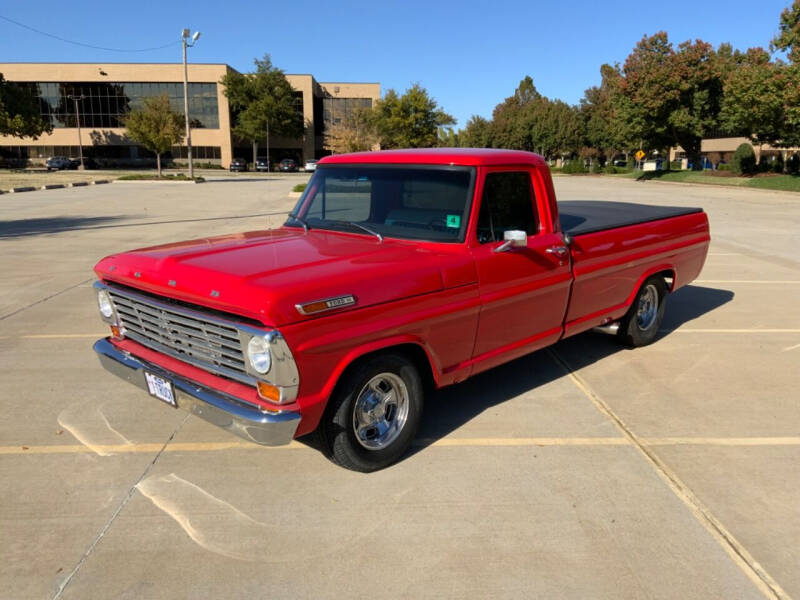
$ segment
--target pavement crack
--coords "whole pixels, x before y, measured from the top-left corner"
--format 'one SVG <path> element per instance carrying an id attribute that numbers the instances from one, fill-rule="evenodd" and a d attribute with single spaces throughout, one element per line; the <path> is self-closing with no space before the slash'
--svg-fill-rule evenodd
<path id="1" fill-rule="evenodd" d="M 152 460 L 146 467 L 142 473 L 130 488 L 118 507 L 82 556 L 74 568 L 59 586 L 52 600 L 59 600 L 67 587 L 75 576 L 79 571 L 120 514 L 130 501 L 137 489 L 137 485 L 146 478 L 161 456 L 185 423 L 192 414 L 188 414 L 178 424 Z"/>
<path id="2" fill-rule="evenodd" d="M 790 596 L 754 558 L 749 552 L 697 497 L 688 485 L 657 456 L 624 422 L 599 395 L 595 393 L 584 379 L 574 371 L 567 361 L 554 350 L 549 348 L 545 351 L 564 371 L 573 382 L 599 411 L 609 419 L 654 469 L 658 475 L 681 501 L 685 504 L 696 519 L 715 539 L 745 575 L 752 581 L 765 597 L 780 600 L 790 600 Z"/>
<path id="3" fill-rule="evenodd" d="M 43 298 L 33 302 L 10 313 L 0 316 L 0 320 L 6 319 L 22 312 L 32 307 L 42 303 L 87 283 L 91 282 L 95 278 L 90 278 L 76 284 L 61 290 Z"/>

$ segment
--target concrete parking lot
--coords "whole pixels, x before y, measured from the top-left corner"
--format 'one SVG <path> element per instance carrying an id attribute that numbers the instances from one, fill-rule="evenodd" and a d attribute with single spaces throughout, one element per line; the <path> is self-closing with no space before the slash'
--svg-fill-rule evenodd
<path id="1" fill-rule="evenodd" d="M 0 425 L 0 598 L 453 598 L 800 598 L 800 257 L 800 195 L 589 177 L 556 178 L 560 199 L 602 199 L 703 206 L 710 216 L 713 242 L 701 279 L 670 297 L 660 339 L 650 347 L 627 351 L 602 334 L 580 335 L 428 397 L 422 430 L 409 457 L 387 470 L 367 475 L 342 470 L 302 442 L 274 449 L 250 445 L 184 413 L 173 410 L 101 370 L 90 346 L 104 334 L 91 287 L 93 263 L 106 254 L 139 246 L 279 225 L 295 201 L 287 196 L 298 177 L 253 178 L 244 174 L 199 184 L 135 183 L 0 196 L 0 392 L 3 414 Z"/>

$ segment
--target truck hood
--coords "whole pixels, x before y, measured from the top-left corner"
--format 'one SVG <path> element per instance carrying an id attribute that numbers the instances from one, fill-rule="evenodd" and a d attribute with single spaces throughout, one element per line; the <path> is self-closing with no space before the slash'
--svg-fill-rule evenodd
<path id="1" fill-rule="evenodd" d="M 302 315 L 295 305 L 348 295 L 355 296 L 356 304 L 336 310 L 344 311 L 438 291 L 452 286 L 472 283 L 477 280 L 474 264 L 463 252 L 438 252 L 424 244 L 389 240 L 380 241 L 372 237 L 320 230 L 305 232 L 290 227 L 274 230 L 256 231 L 149 247 L 107 257 L 96 264 L 95 271 L 102 280 L 115 282 L 157 294 L 252 318 L 267 325 L 278 326 L 330 314 Z"/>

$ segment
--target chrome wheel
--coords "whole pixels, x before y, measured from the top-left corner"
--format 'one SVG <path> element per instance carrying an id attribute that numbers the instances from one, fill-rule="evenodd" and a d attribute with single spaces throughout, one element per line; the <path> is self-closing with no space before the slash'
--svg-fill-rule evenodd
<path id="1" fill-rule="evenodd" d="M 659 293 L 654 284 L 648 284 L 642 291 L 640 295 L 636 315 L 636 322 L 639 329 L 645 331 L 652 327 L 657 317 L 659 305 Z"/>
<path id="2" fill-rule="evenodd" d="M 363 447 L 369 450 L 380 450 L 391 444 L 398 436 L 402 430 L 408 417 L 409 403 L 408 389 L 402 378 L 393 373 L 384 372 L 371 378 L 358 394 L 353 410 L 353 426 L 356 438 Z"/>

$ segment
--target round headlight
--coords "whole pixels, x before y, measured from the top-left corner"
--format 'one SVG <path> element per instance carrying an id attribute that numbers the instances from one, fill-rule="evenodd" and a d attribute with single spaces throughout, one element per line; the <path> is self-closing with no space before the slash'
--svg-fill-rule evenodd
<path id="1" fill-rule="evenodd" d="M 108 319 L 112 318 L 114 314 L 114 310 L 113 305 L 110 298 L 108 294 L 105 290 L 98 290 L 98 302 L 99 310 L 102 316 Z"/>
<path id="2" fill-rule="evenodd" d="M 269 344 L 264 337 L 257 336 L 251 338 L 248 344 L 248 358 L 253 369 L 260 374 L 265 374 L 271 369 L 271 357 L 269 348 Z"/>

